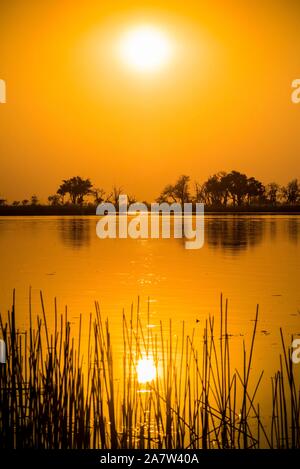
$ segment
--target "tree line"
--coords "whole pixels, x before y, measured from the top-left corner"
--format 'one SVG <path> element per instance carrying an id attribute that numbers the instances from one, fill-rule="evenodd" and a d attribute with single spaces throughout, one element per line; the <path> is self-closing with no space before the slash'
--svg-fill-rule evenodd
<path id="1" fill-rule="evenodd" d="M 274 181 L 266 185 L 254 177 L 250 177 L 240 172 L 234 170 L 230 172 L 219 172 L 210 176 L 204 183 L 192 182 L 189 176 L 183 175 L 173 184 L 167 184 L 155 201 L 159 202 L 178 203 L 182 204 L 187 202 L 200 203 L 213 207 L 227 207 L 293 205 L 300 204 L 300 182 L 296 179 L 291 180 L 287 185 L 281 186 Z M 110 192 L 106 192 L 104 189 L 94 186 L 90 179 L 84 179 L 78 176 L 63 180 L 56 192 L 48 197 L 48 204 L 54 206 L 76 205 L 81 206 L 89 204 L 97 205 L 102 202 L 110 202 L 117 205 L 119 196 L 125 192 L 122 187 L 114 186 Z M 37 195 L 32 195 L 30 199 L 18 200 L 13 201 L 11 205 L 16 206 L 36 206 L 40 204 Z M 136 202 L 136 197 L 128 196 L 129 204 Z M 7 201 L 3 197 L 0 201 L 0 205 L 7 205 Z"/>
<path id="2" fill-rule="evenodd" d="M 280 186 L 276 181 L 265 185 L 254 177 L 249 177 L 245 174 L 234 170 L 229 173 L 225 172 L 219 172 L 211 176 L 203 183 L 195 182 L 192 191 L 190 177 L 184 175 L 180 177 L 174 185 L 167 185 L 159 196 L 158 201 L 177 202 L 182 204 L 186 202 L 198 202 L 214 207 L 229 207 L 227 206 L 239 207 L 249 205 L 271 205 L 273 206 L 281 204 L 288 205 L 295 205 L 300 204 L 300 182 L 296 179 L 291 180 L 286 186 Z"/>

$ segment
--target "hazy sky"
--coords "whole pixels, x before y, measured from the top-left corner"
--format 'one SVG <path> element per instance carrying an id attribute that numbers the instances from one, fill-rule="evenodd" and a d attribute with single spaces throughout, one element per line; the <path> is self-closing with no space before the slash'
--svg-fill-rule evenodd
<path id="1" fill-rule="evenodd" d="M 300 176 L 300 106 L 291 102 L 291 81 L 300 77 L 300 1 L 199 1 L 146 1 L 106 0 L 66 1 L 0 0 L 0 78 L 7 82 L 7 104 L 0 105 L 0 196 L 9 200 L 29 198 L 34 192 L 43 199 L 55 192 L 62 179 L 77 175 L 90 178 L 95 185 L 108 190 L 114 184 L 123 186 L 125 192 L 150 200 L 156 197 L 165 184 L 173 182 L 182 172 L 201 182 L 215 171 L 237 169 L 267 182 L 274 180 L 284 184 L 293 177 Z M 122 35 L 136 26 L 149 24 L 157 27 L 168 37 L 172 46 L 173 56 L 169 64 L 155 73 L 140 75 L 120 60 L 119 48 Z"/>

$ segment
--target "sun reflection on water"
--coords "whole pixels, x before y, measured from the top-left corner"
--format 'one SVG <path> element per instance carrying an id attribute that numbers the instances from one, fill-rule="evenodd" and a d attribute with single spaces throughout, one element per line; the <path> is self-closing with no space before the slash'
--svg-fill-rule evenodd
<path id="1" fill-rule="evenodd" d="M 145 357 L 138 360 L 136 369 L 138 382 L 142 384 L 144 383 L 148 383 L 154 380 L 156 376 L 157 372 L 157 371 L 153 358 L 149 357 Z"/>

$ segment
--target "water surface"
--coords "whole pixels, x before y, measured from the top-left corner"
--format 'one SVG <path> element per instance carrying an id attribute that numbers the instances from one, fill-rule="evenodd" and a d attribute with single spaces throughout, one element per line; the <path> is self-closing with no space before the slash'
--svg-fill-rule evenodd
<path id="1" fill-rule="evenodd" d="M 261 215 L 257 216 L 216 216 L 210 215 L 205 217 L 205 243 L 203 248 L 198 250 L 185 250 L 183 239 L 149 239 L 145 240 L 119 239 L 99 240 L 96 235 L 97 217 L 0 217 L 0 251 L 1 261 L 0 284 L 0 309 L 3 314 L 11 306 L 12 290 L 16 288 L 17 318 L 20 326 L 25 328 L 28 323 L 28 290 L 32 286 L 33 312 L 40 315 L 39 290 L 43 291 L 49 325 L 53 322 L 53 299 L 57 298 L 60 313 L 67 304 L 69 317 L 75 324 L 80 312 L 87 321 L 95 300 L 99 300 L 103 315 L 109 317 L 116 351 L 121 347 L 121 320 L 123 308 L 129 313 L 132 302 L 136 305 L 139 296 L 142 314 L 147 317 L 147 300 L 150 299 L 150 324 L 155 327 L 162 321 L 166 323 L 172 317 L 175 332 L 184 319 L 188 328 L 201 329 L 208 314 L 219 316 L 220 292 L 229 300 L 230 331 L 238 344 L 244 339 L 248 340 L 253 326 L 256 304 L 260 304 L 260 320 L 258 330 L 257 361 L 269 374 L 278 364 L 277 360 L 280 347 L 278 331 L 280 326 L 284 326 L 286 332 L 296 334 L 300 332 L 300 219 L 296 216 Z"/>

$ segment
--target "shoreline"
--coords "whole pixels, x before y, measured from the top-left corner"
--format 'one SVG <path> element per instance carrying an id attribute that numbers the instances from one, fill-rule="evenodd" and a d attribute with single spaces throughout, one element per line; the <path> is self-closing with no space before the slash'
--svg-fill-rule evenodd
<path id="1" fill-rule="evenodd" d="M 96 206 L 90 205 L 81 207 L 77 206 L 59 206 L 40 205 L 36 206 L 20 206 L 0 206 L 0 217 L 11 216 L 89 216 L 96 215 Z M 205 207 L 205 214 L 222 215 L 251 215 L 255 214 L 260 215 L 284 215 L 288 214 L 293 215 L 300 215 L 300 206 L 275 206 L 274 207 L 258 206 L 248 207 L 250 206 L 232 208 L 234 207 Z"/>

